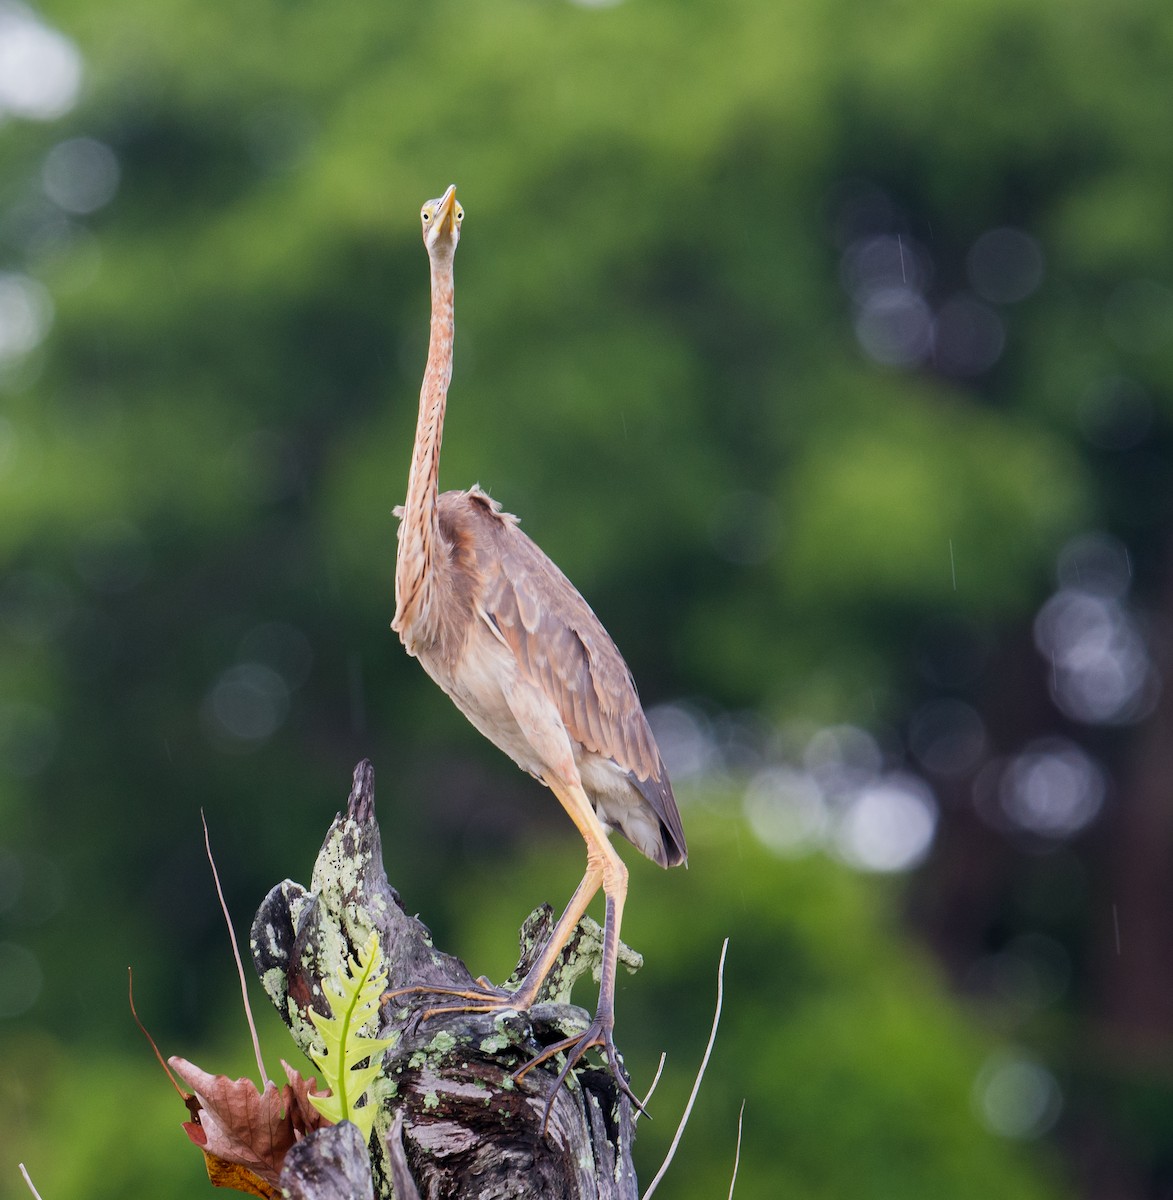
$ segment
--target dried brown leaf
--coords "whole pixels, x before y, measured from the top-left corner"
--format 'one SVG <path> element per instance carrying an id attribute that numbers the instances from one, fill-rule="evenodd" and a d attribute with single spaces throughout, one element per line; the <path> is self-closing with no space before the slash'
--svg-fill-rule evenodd
<path id="1" fill-rule="evenodd" d="M 316 1094 L 316 1079 L 303 1077 L 296 1069 L 282 1061 L 288 1081 L 280 1090 L 270 1081 L 261 1093 L 250 1078 L 232 1080 L 222 1075 L 210 1075 L 181 1057 L 170 1058 L 170 1067 L 195 1093 L 184 1098 L 192 1119 L 182 1125 L 193 1143 L 204 1152 L 208 1174 L 214 1186 L 227 1187 L 269 1200 L 281 1195 L 275 1186 L 290 1146 L 314 1131 L 330 1124 L 310 1101 L 310 1094 Z"/>
<path id="2" fill-rule="evenodd" d="M 204 1150 L 205 1164 L 210 1182 L 216 1187 L 224 1187 L 257 1197 L 261 1200 L 281 1200 L 282 1194 L 280 1189 L 267 1182 L 244 1166 L 219 1158 Z"/>
<path id="3" fill-rule="evenodd" d="M 331 1122 L 312 1104 L 309 1098 L 311 1094 L 319 1095 L 328 1094 L 316 1089 L 316 1077 L 305 1078 L 293 1067 L 281 1059 L 281 1064 L 289 1081 L 283 1091 L 286 1097 L 286 1109 L 290 1112 L 294 1130 L 297 1140 L 318 1129 L 329 1126 Z"/>
<path id="4" fill-rule="evenodd" d="M 249 1078 L 232 1080 L 222 1075 L 212 1076 L 181 1057 L 171 1057 L 168 1062 L 176 1074 L 192 1089 L 201 1107 L 197 1119 L 183 1124 L 192 1142 L 207 1154 L 226 1163 L 241 1165 L 268 1183 L 276 1184 L 286 1153 L 296 1140 L 288 1088 L 280 1089 L 269 1080 L 261 1093 Z"/>

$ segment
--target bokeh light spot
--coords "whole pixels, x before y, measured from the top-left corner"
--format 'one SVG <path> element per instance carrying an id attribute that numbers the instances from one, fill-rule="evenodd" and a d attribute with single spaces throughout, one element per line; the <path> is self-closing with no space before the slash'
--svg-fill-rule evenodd
<path id="1" fill-rule="evenodd" d="M 204 716 L 213 733 L 225 735 L 242 748 L 257 745 L 272 736 L 284 722 L 289 706 L 289 690 L 283 678 L 269 666 L 256 662 L 243 662 L 224 671 L 205 699 Z"/>
<path id="2" fill-rule="evenodd" d="M 53 306 L 47 290 L 40 284 L 24 275 L 10 272 L 0 272 L 0 364 L 23 356 L 40 344 L 51 326 L 53 315 Z"/>
<path id="3" fill-rule="evenodd" d="M 853 725 L 843 724 L 821 728 L 810 737 L 803 752 L 803 762 L 825 788 L 830 784 L 854 781 L 871 778 L 879 771 L 883 760 L 883 755 L 875 738 L 865 730 Z"/>
<path id="4" fill-rule="evenodd" d="M 108 204 L 117 192 L 120 178 L 120 170 L 116 156 L 109 146 L 92 138 L 80 137 L 60 142 L 49 151 L 42 168 L 42 181 L 45 193 L 58 207 L 71 214 L 84 215 L 94 212 Z"/>
<path id="5" fill-rule="evenodd" d="M 861 303 L 855 322 L 856 337 L 865 353 L 876 362 L 891 366 L 914 364 L 922 360 L 930 350 L 932 338 L 932 318 L 928 305 L 920 294 L 906 286 L 891 286 L 874 291 Z"/>
<path id="6" fill-rule="evenodd" d="M 993 1132 L 1006 1138 L 1029 1139 L 1040 1137 L 1053 1126 L 1062 1108 L 1062 1096 L 1057 1082 L 1051 1072 L 1027 1055 L 1010 1052 L 1002 1052 L 990 1057 L 982 1067 L 974 1086 L 975 1107 L 984 1124 Z"/>
<path id="7" fill-rule="evenodd" d="M 877 292 L 899 288 L 918 293 L 926 289 L 931 281 L 932 269 L 931 261 L 914 240 L 903 236 L 884 235 L 860 239 L 852 243 L 841 257 L 840 278 L 844 288 L 857 304 L 863 304 Z"/>
<path id="8" fill-rule="evenodd" d="M 973 377 L 992 368 L 1001 357 L 1005 346 L 1005 333 L 1001 318 L 987 305 L 966 295 L 959 295 L 946 302 L 937 313 L 933 338 L 934 361 L 939 369 L 948 374 L 963 377 Z"/>
<path id="9" fill-rule="evenodd" d="M 0 1 L 0 117 L 5 113 L 28 119 L 51 120 L 61 116 L 74 106 L 80 91 L 82 75 L 82 58 L 73 42 L 44 24 L 24 5 L 7 0 Z"/>
<path id="10" fill-rule="evenodd" d="M 1051 665 L 1049 687 L 1056 706 L 1069 717 L 1088 724 L 1129 724 L 1150 713 L 1159 693 L 1159 682 L 1137 622 L 1117 599 L 1079 588 L 1063 587 L 1048 600 L 1036 616 L 1034 627 L 1035 644 Z"/>
<path id="11" fill-rule="evenodd" d="M 1040 287 L 1045 273 L 1044 257 L 1037 241 L 1023 231 L 1009 227 L 989 230 L 977 239 L 967 257 L 967 273 L 973 290 L 985 300 L 1001 304 L 1022 301 Z"/>
<path id="12" fill-rule="evenodd" d="M 744 809 L 751 828 L 764 845 L 781 855 L 796 855 L 814 848 L 821 840 L 828 823 L 828 815 L 821 790 L 810 774 L 785 767 L 774 767 L 758 772 L 750 782 L 744 797 Z"/>
<path id="13" fill-rule="evenodd" d="M 1076 835 L 1092 822 L 1102 809 L 1106 797 L 1107 781 L 1102 768 L 1076 744 L 1065 739 L 1052 738 L 1036 741 L 1006 764 L 999 785 L 999 797 L 1003 813 L 1016 828 L 1047 838 L 1060 839 Z"/>
<path id="14" fill-rule="evenodd" d="M 1130 559 L 1125 545 L 1110 534 L 1094 531 L 1076 536 L 1063 546 L 1058 557 L 1056 571 L 1058 582 L 1063 586 L 1078 589 L 1098 595 L 1116 599 L 1124 596 L 1131 586 L 1132 574 Z"/>
<path id="15" fill-rule="evenodd" d="M 709 720 L 705 715 L 689 705 L 676 703 L 657 705 L 647 712 L 648 720 L 670 777 L 674 780 L 694 779 L 706 775 L 720 765 L 720 758 Z"/>
<path id="16" fill-rule="evenodd" d="M 921 781 L 907 775 L 889 775 L 862 788 L 848 800 L 838 816 L 834 840 L 836 852 L 843 861 L 858 869 L 875 872 L 894 872 L 912 869 L 925 859 L 931 847 L 935 833 L 938 813 L 936 802 L 931 792 Z"/>
<path id="17" fill-rule="evenodd" d="M 1061 943 L 1046 934 L 1028 933 L 1014 938 L 996 953 L 984 956 L 975 962 L 966 975 L 966 990 L 1000 1006 L 1010 1020 L 1021 1021 L 1061 999 L 1069 988 L 1071 977 L 1071 959 Z"/>

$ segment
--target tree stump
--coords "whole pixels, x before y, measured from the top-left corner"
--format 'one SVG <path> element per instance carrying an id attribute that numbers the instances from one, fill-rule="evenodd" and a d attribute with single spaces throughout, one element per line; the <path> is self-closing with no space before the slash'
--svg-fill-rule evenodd
<path id="1" fill-rule="evenodd" d="M 420 1012 L 444 998 L 409 995 L 383 1003 L 377 1037 L 394 1038 L 366 1102 L 378 1105 L 367 1157 L 356 1128 L 347 1121 L 312 1135 L 291 1151 L 280 1179 L 293 1200 L 348 1200 L 362 1196 L 400 1200 L 507 1200 L 514 1197 L 556 1197 L 571 1200 L 638 1200 L 638 1188 L 630 1154 L 635 1131 L 632 1106 L 606 1070 L 578 1066 L 553 1098 L 545 1132 L 542 1126 L 557 1068 L 538 1067 L 515 1083 L 512 1073 L 550 1043 L 587 1028 L 590 1014 L 568 1002 L 574 979 L 598 967 L 602 939 L 598 925 L 586 919 L 566 949 L 539 1002 L 527 1012 L 447 1013 L 420 1020 Z M 306 1055 L 318 1036 L 307 1014 L 312 1007 L 327 1015 L 321 981 L 338 977 L 375 931 L 388 969 L 388 990 L 424 984 L 463 989 L 476 982 L 463 962 L 435 948 L 427 927 L 407 913 L 386 876 L 374 808 L 373 769 L 366 760 L 357 765 L 346 810 L 335 818 L 318 856 L 309 889 L 287 880 L 270 890 L 252 925 L 251 952 L 265 990 Z M 512 979 L 521 979 L 553 923 L 550 906 L 542 906 L 523 925 L 521 958 Z M 622 961 L 633 970 L 640 965 L 639 956 L 624 948 Z"/>

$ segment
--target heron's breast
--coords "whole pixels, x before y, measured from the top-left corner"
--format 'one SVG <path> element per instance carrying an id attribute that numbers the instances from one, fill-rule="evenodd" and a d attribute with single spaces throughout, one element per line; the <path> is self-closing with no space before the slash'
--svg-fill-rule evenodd
<path id="1" fill-rule="evenodd" d="M 506 688 L 514 683 L 518 668 L 513 655 L 486 633 L 481 637 L 474 628 L 459 657 L 453 663 L 434 651 L 421 650 L 418 658 L 426 670 L 476 729 L 526 771 L 537 774 L 540 767 L 532 743 L 520 727 L 506 698 Z"/>

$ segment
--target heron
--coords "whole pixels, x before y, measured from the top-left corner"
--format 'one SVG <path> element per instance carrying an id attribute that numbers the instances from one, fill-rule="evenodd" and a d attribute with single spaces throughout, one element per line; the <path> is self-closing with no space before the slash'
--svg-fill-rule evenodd
<path id="1" fill-rule="evenodd" d="M 561 570 L 480 487 L 439 493 L 438 472 L 454 344 L 454 259 L 464 215 L 453 185 L 421 209 L 422 235 L 430 261 L 431 309 L 429 344 L 405 504 L 395 510 L 399 520 L 393 628 L 405 646 L 478 731 L 554 794 L 586 842 L 587 871 L 531 967 L 514 992 L 493 987 L 485 978 L 466 991 L 419 986 L 395 991 L 441 994 L 451 999 L 431 1012 L 525 1010 L 535 1003 L 543 983 L 599 889 L 606 896 L 599 1003 L 587 1030 L 549 1046 L 515 1073 L 516 1079 L 561 1052 L 567 1057 L 550 1093 L 550 1102 L 577 1062 L 593 1047 L 602 1054 L 619 1087 L 638 1106 L 613 1040 L 616 968 L 629 871 L 607 836 L 614 829 L 650 859 L 666 869 L 686 862 L 686 842 L 671 785 L 627 664 L 596 615 Z"/>

